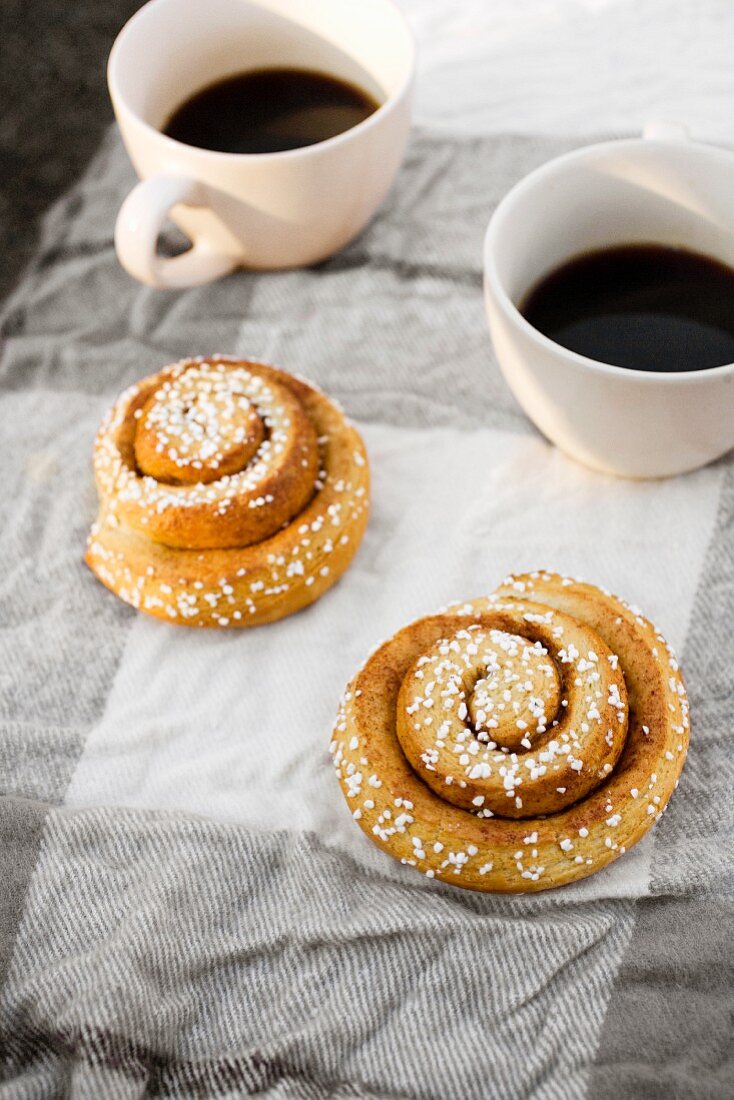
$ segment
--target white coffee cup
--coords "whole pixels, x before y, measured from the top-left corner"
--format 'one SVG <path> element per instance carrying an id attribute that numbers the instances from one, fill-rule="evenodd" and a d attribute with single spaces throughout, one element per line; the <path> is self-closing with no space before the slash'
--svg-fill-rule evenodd
<path id="1" fill-rule="evenodd" d="M 143 283 L 158 287 L 192 286 L 213 280 L 239 266 L 275 269 L 316 263 L 343 247 L 362 230 L 385 197 L 399 167 L 407 141 L 415 61 L 414 40 L 400 11 L 388 0 L 151 0 L 130 19 L 115 41 L 108 64 L 108 82 L 114 110 L 127 151 L 141 180 L 124 202 L 118 217 L 114 238 L 119 259 L 128 272 Z M 285 152 L 252 155 L 216 152 L 186 145 L 164 135 L 160 130 L 176 107 L 198 89 L 234 73 L 270 67 L 297 67 L 325 72 L 359 85 L 382 105 L 359 125 L 321 143 Z M 179 257 L 163 258 L 155 252 L 160 229 L 169 216 L 187 235 L 193 246 Z"/>
<path id="2" fill-rule="evenodd" d="M 599 470 L 627 477 L 664 477 L 705 465 L 734 447 L 734 363 L 702 371 L 651 373 L 599 363 L 561 347 L 531 326 L 518 311 L 525 294 L 546 274 L 576 254 L 613 245 L 648 243 L 686 247 L 734 266 L 734 154 L 688 140 L 682 127 L 663 123 L 648 127 L 643 138 L 600 143 L 563 155 L 529 174 L 502 199 L 490 221 L 484 242 L 485 300 L 493 343 L 503 374 L 523 409 L 546 436 L 574 458 Z"/>

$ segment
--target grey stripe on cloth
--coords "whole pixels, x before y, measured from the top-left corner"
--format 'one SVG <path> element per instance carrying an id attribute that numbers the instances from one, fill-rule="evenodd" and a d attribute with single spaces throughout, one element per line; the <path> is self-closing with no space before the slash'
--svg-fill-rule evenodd
<path id="1" fill-rule="evenodd" d="M 150 1096 L 226 1094 L 228 1088 L 276 1096 L 287 1083 L 295 1095 L 448 1098 L 482 1097 L 582 1097 L 589 1041 L 601 1023 L 606 990 L 631 931 L 631 901 L 561 905 L 551 897 L 515 900 L 474 896 L 445 887 L 426 892 L 414 876 L 370 873 L 311 834 L 263 833 L 171 815 L 100 810 L 51 813 L 2 1003 L 8 1073 L 23 1070 L 38 1096 L 49 1096 L 69 1060 L 81 1062 L 98 1095 L 125 1095 L 133 1082 Z"/>
<path id="2" fill-rule="evenodd" d="M 116 600 L 97 600 L 79 557 L 94 505 L 88 458 L 99 414 L 121 387 L 178 355 L 224 351 L 269 358 L 322 384 L 361 419 L 411 426 L 451 424 L 529 431 L 498 373 L 487 338 L 480 289 L 482 231 L 494 203 L 517 178 L 571 143 L 507 137 L 462 142 L 416 134 L 396 190 L 369 230 L 345 252 L 312 271 L 236 275 L 211 287 L 162 294 L 135 285 L 117 266 L 109 234 L 115 212 L 134 179 L 113 134 L 79 185 L 49 214 L 39 255 L 3 313 L 0 394 L 3 414 L 0 546 L 6 566 L 0 581 L 2 836 L 0 871 L 7 886 L 0 940 L 9 967 L 0 1002 L 0 1098 L 178 1096 L 363 1097 L 408 1100 L 578 1100 L 610 1088 L 617 1070 L 632 1090 L 648 1079 L 641 1062 L 624 1061 L 635 1037 L 603 1024 L 609 998 L 620 1004 L 637 970 L 655 964 L 642 925 L 655 912 L 654 938 L 677 926 L 665 899 L 706 906 L 700 887 L 713 882 L 712 902 L 698 927 L 720 927 L 726 908 L 717 822 L 689 837 L 688 815 L 664 819 L 665 843 L 653 846 L 654 903 L 564 892 L 531 898 L 484 898 L 415 880 L 402 867 L 368 870 L 309 834 L 262 832 L 176 815 L 104 809 L 71 812 L 58 806 L 87 734 L 104 707 L 133 614 Z M 708 743 L 695 747 L 688 773 L 692 796 L 709 781 L 723 742 L 729 688 L 700 632 L 710 617 L 702 588 L 690 643 L 699 683 L 710 676 L 716 705 L 700 697 Z M 723 603 L 732 591 L 719 546 L 732 525 L 724 512 L 710 552 L 710 578 Z M 661 1057 L 669 1032 L 645 1033 Z M 658 956 L 664 982 L 676 971 Z M 709 957 L 717 942 L 704 932 Z"/>
<path id="3" fill-rule="evenodd" d="M 638 901 L 634 932 L 619 973 L 602 1032 L 588 1095 L 595 1100 L 671 1100 L 729 1100 L 734 1094 L 734 1051 L 732 1041 L 734 1026 L 734 927 L 731 899 L 663 896 Z"/>
<path id="4" fill-rule="evenodd" d="M 0 977 L 7 973 L 15 942 L 17 928 L 21 918 L 27 886 L 36 864 L 47 809 L 45 805 L 4 793 L 0 800 L 0 865 L 3 877 L 0 889 Z M 3 1048 L 2 1030 L 0 1030 L 0 1054 Z"/>
<path id="5" fill-rule="evenodd" d="M 2 396 L 3 430 L 0 439 L 0 467 L 4 472 L 0 493 L 0 558 L 5 565 L 0 578 L 0 628 L 4 657 L 0 667 L 0 792 L 54 803 L 62 798 L 89 729 L 101 714 L 133 614 L 117 601 L 100 603 L 94 580 L 81 563 L 86 530 L 95 505 L 89 458 L 95 427 L 105 403 L 95 396 L 34 390 L 6 394 Z"/>
<path id="6" fill-rule="evenodd" d="M 0 845 L 0 978 L 6 973 L 29 877 L 32 872 L 47 810 L 62 799 L 90 728 L 101 716 L 133 615 L 116 601 L 100 603 L 93 578 L 80 564 L 85 531 L 95 502 L 88 461 L 96 423 L 105 404 L 99 397 L 34 390 L 2 394 L 0 449 L 0 560 L 4 564 L 0 576 L 0 809 L 3 836 Z"/>
<path id="7" fill-rule="evenodd" d="M 731 898 L 734 894 L 734 865 L 731 858 L 732 830 L 731 807 L 734 788 L 734 760 L 730 744 L 734 687 L 734 504 L 734 468 L 727 458 L 715 526 L 702 569 L 683 656 L 695 726 L 691 732 L 696 751 L 691 754 L 681 780 L 686 798 L 672 801 L 660 825 L 660 853 L 654 868 L 653 887 L 660 894 L 691 893 L 712 894 Z"/>
<path id="8" fill-rule="evenodd" d="M 732 796 L 734 777 L 731 737 L 734 648 L 734 469 L 727 465 L 716 524 L 703 568 L 684 655 L 694 723 L 692 733 L 693 747 L 680 782 L 685 798 L 673 799 L 656 831 L 656 856 L 653 866 L 653 899 L 639 900 L 634 933 L 616 982 L 601 1037 L 589 1096 L 612 1100 L 622 1094 L 632 1100 L 674 1097 L 678 1100 L 721 1100 L 734 1096 L 734 866 L 732 862 Z"/>
<path id="9" fill-rule="evenodd" d="M 25 390 L 31 387 L 111 394 L 171 358 L 216 350 L 256 356 L 277 362 L 318 381 L 361 419 L 417 426 L 428 424 L 483 424 L 518 431 L 531 431 L 498 373 L 488 340 L 481 293 L 482 236 L 490 213 L 497 200 L 521 175 L 571 144 L 545 139 L 502 138 L 493 140 L 455 141 L 416 135 L 395 190 L 366 233 L 343 253 L 310 272 L 246 273 L 185 293 L 153 291 L 136 285 L 117 265 L 110 236 L 116 210 L 135 179 L 114 132 L 110 135 L 84 179 L 47 220 L 39 256 L 19 292 L 8 303 L 2 329 L 7 344 L 0 369 L 0 387 Z M 345 302 L 349 303 L 350 325 L 341 322 Z"/>

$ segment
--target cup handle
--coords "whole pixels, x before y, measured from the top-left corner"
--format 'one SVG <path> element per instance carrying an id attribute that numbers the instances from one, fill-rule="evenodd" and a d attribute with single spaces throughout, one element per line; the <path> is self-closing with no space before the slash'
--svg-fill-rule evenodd
<path id="1" fill-rule="evenodd" d="M 686 141 L 690 139 L 690 133 L 686 126 L 674 121 L 661 119 L 649 122 L 643 127 L 642 137 L 647 140 L 680 141 Z"/>
<path id="2" fill-rule="evenodd" d="M 156 251 L 160 231 L 172 207 L 178 204 L 199 206 L 207 204 L 204 189 L 198 182 L 182 176 L 156 175 L 138 183 L 125 200 L 118 214 L 115 229 L 115 247 L 119 261 L 128 273 L 144 284 L 159 288 L 177 288 L 197 286 L 214 280 L 233 270 L 238 265 L 236 260 L 215 250 L 205 239 L 195 240 L 190 249 L 178 256 L 171 258 L 159 256 Z"/>

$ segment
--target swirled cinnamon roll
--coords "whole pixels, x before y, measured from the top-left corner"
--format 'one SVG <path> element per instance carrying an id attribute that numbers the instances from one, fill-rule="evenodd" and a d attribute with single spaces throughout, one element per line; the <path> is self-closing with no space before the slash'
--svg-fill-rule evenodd
<path id="1" fill-rule="evenodd" d="M 637 610 L 595 587 L 547 572 L 508 578 L 492 596 L 468 602 L 413 623 L 381 646 L 354 677 L 343 698 L 331 747 L 339 781 L 355 820 L 371 839 L 392 856 L 431 877 L 480 891 L 517 892 L 542 890 L 588 876 L 624 854 L 658 819 L 679 779 L 689 740 L 688 703 L 678 664 L 662 636 Z"/>
<path id="2" fill-rule="evenodd" d="M 94 467 L 101 509 L 88 540 L 86 560 L 99 579 L 126 602 L 154 616 L 189 626 L 250 626 L 282 618 L 315 601 L 343 574 L 359 546 L 369 514 L 369 472 L 363 440 L 338 407 L 312 385 L 263 363 L 219 357 L 181 361 L 140 382 L 124 393 L 104 420 L 95 442 Z"/>

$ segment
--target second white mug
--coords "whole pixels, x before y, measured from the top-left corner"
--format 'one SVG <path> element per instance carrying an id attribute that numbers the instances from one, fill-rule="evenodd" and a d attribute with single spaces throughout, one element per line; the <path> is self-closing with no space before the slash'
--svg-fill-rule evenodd
<path id="1" fill-rule="evenodd" d="M 548 273 L 576 255 L 611 246 L 643 243 L 685 247 L 734 266 L 734 154 L 685 139 L 685 132 L 670 124 L 647 128 L 646 137 L 589 146 L 557 158 L 526 176 L 503 198 L 490 221 L 485 240 L 484 269 L 485 302 L 494 346 L 504 376 L 525 412 L 551 441 L 575 458 L 593 468 L 625 477 L 664 477 L 691 470 L 717 458 L 734 446 L 734 363 L 705 370 L 654 373 L 597 362 L 557 344 L 529 324 L 519 309 L 528 291 Z"/>
<path id="2" fill-rule="evenodd" d="M 344 246 L 362 230 L 387 194 L 402 159 L 408 137 L 415 58 L 414 40 L 400 11 L 388 0 L 235 0 L 151 0 L 122 28 L 110 55 L 107 81 L 125 147 L 141 180 L 122 205 L 114 239 L 121 264 L 139 281 L 157 287 L 184 287 L 209 282 L 239 266 L 270 269 L 306 265 L 320 261 Z M 382 105 L 360 124 L 316 145 L 270 154 L 237 154 L 216 152 L 183 144 L 160 132 L 173 110 L 195 91 L 234 73 L 271 67 L 319 70 L 360 86 Z M 160 231 L 168 216 L 189 236 L 193 246 L 179 257 L 161 258 L 155 249 Z"/>

